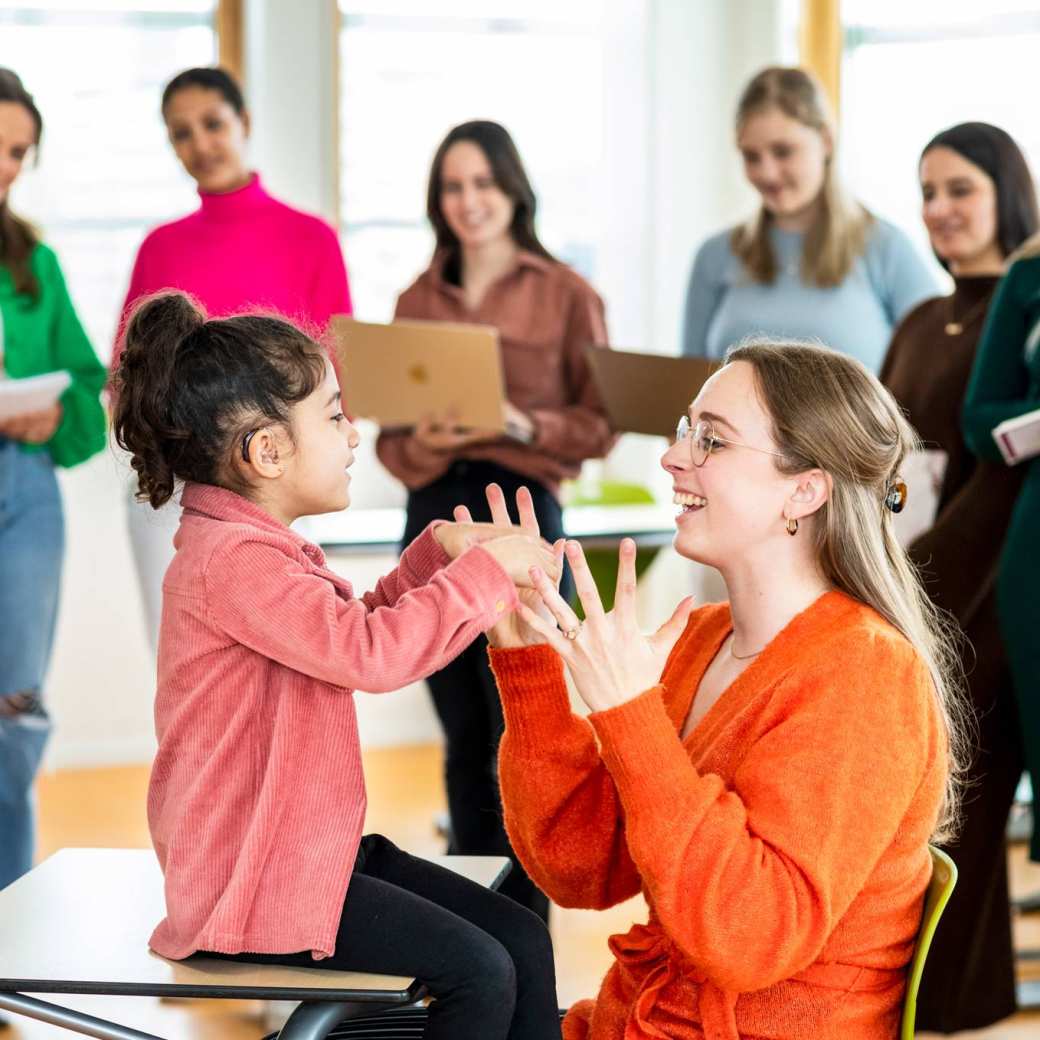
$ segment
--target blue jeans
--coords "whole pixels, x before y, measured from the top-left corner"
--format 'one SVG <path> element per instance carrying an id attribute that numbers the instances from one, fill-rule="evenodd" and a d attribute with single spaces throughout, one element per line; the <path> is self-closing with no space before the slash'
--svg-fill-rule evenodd
<path id="1" fill-rule="evenodd" d="M 34 842 L 33 783 L 51 727 L 43 703 L 43 685 L 52 650 L 57 615 L 64 546 L 64 520 L 59 490 L 50 456 L 46 452 L 26 453 L 12 441 L 0 436 L 0 889 L 31 868 Z"/>

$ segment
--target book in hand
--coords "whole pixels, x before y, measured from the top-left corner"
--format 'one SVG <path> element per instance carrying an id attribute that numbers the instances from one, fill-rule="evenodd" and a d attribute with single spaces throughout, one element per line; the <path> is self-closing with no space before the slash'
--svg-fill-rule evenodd
<path id="1" fill-rule="evenodd" d="M 1020 462 L 1040 455 L 1040 408 L 999 424 L 992 430 L 992 435 L 1007 464 L 1014 465 Z"/>
<path id="2" fill-rule="evenodd" d="M 57 371 L 26 378 L 10 378 L 0 379 L 0 422 L 47 409 L 57 402 L 61 395 L 71 383 L 71 377 L 67 371 Z"/>

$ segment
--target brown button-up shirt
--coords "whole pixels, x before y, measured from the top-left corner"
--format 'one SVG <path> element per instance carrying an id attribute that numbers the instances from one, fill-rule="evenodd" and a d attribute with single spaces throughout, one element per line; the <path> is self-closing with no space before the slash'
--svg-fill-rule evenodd
<path id="1" fill-rule="evenodd" d="M 582 348 L 591 343 L 606 347 L 607 339 L 603 302 L 593 288 L 570 268 L 522 250 L 514 269 L 490 287 L 477 309 L 468 307 L 462 289 L 443 278 L 444 255 L 438 255 L 433 262 L 398 299 L 394 317 L 489 325 L 498 328 L 508 400 L 532 417 L 535 428 L 534 442 L 525 445 L 506 438 L 469 445 L 456 451 L 430 451 L 407 432 L 380 433 L 375 450 L 386 468 L 412 490 L 426 486 L 444 474 L 456 459 L 489 460 L 537 481 L 558 494 L 561 479 L 577 476 L 582 460 L 605 455 L 614 440 Z"/>

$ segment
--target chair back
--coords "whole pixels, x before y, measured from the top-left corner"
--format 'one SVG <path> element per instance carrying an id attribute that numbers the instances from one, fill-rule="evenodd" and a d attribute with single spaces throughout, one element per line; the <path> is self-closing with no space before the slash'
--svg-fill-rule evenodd
<path id="1" fill-rule="evenodd" d="M 909 968 L 902 1015 L 901 1040 L 914 1040 L 917 998 L 926 960 L 938 923 L 955 887 L 958 874 L 954 861 L 943 851 L 933 846 L 929 846 L 932 862 L 932 876 L 926 893 L 920 927 Z"/>

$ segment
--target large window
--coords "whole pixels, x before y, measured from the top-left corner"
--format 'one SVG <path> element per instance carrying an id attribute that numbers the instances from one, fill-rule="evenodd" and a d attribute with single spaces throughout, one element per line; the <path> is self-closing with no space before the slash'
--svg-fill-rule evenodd
<path id="1" fill-rule="evenodd" d="M 358 316 L 372 320 L 389 320 L 396 296 L 429 261 L 433 241 L 425 216 L 425 189 L 430 161 L 438 143 L 451 126 L 472 118 L 490 118 L 504 124 L 515 138 L 539 199 L 538 231 L 548 248 L 596 284 L 601 274 L 609 217 L 604 190 L 605 68 L 609 12 L 607 0 L 447 0 L 432 6 L 423 0 L 341 1 L 341 220 Z M 611 77 L 624 76 L 624 69 L 611 68 Z"/>
<path id="2" fill-rule="evenodd" d="M 214 26 L 215 0 L 68 0 L 64 4 L 18 1 L 0 6 L 0 65 L 14 68 L 36 99 L 46 124 L 37 168 L 30 165 L 14 188 L 12 202 L 17 211 L 34 222 L 59 254 L 75 303 L 99 354 L 107 358 L 136 248 L 148 228 L 159 222 L 189 211 L 195 205 L 194 186 L 172 156 L 158 111 L 162 84 L 181 68 L 213 63 L 217 54 Z"/>
<path id="3" fill-rule="evenodd" d="M 845 42 L 842 76 L 842 113 L 843 163 L 854 191 L 874 211 L 902 225 L 925 246 L 927 240 L 921 225 L 917 162 L 922 148 L 936 132 L 960 122 L 979 119 L 1001 126 L 1018 141 L 1036 173 L 1040 162 L 1040 125 L 1034 111 L 1036 54 L 1040 53 L 1040 7 L 1032 0 L 992 0 L 984 5 L 972 0 L 843 0 L 842 13 Z"/>

